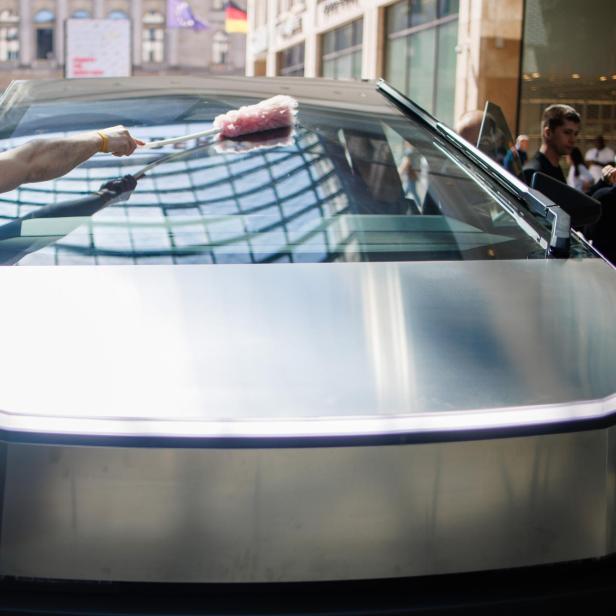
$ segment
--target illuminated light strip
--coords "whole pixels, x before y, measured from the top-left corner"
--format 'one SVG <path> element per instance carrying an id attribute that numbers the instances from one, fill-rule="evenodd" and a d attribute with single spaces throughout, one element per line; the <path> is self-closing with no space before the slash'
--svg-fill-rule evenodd
<path id="1" fill-rule="evenodd" d="M 30 415 L 0 411 L 0 429 L 33 434 L 152 438 L 288 438 L 351 437 L 410 435 L 433 433 L 450 433 L 470 431 L 526 428 L 535 426 L 605 419 L 616 412 L 616 393 L 602 399 L 546 405 L 524 406 L 400 416 L 384 416 L 337 418 L 261 419 L 249 420 L 199 420 L 169 421 L 135 417 L 112 417 L 78 418 L 74 417 Z"/>

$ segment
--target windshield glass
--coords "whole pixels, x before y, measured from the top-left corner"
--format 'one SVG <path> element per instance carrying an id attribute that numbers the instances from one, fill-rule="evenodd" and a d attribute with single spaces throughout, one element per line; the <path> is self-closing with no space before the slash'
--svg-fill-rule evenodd
<path id="1" fill-rule="evenodd" d="M 4 264 L 41 265 L 61 264 L 242 263 L 350 261 L 389 261 L 544 258 L 547 233 L 527 215 L 520 219 L 520 205 L 430 130 L 406 117 L 374 91 L 374 84 L 357 84 L 350 97 L 357 97 L 356 105 L 344 106 L 334 96 L 305 99 L 299 96 L 298 125 L 290 132 L 265 133 L 238 141 L 196 140 L 155 150 L 143 150 L 125 160 L 100 153 L 60 179 L 24 186 L 0 196 L 0 225 L 6 225 L 49 204 L 74 200 L 97 190 L 103 182 L 129 173 L 136 174 L 147 164 L 164 159 L 145 174 L 127 201 L 112 203 L 89 217 L 70 216 L 60 224 L 47 217 L 35 225 L 21 225 L 19 233 L 0 232 L 0 253 Z M 241 105 L 257 103 L 261 96 L 167 94 L 163 96 L 127 97 L 93 102 L 68 99 L 29 103 L 4 116 L 2 148 L 14 147 L 36 135 L 52 136 L 121 123 L 130 127 L 133 134 L 146 140 L 167 138 L 207 129 L 216 115 Z M 366 92 L 380 99 L 379 107 L 360 103 Z"/>

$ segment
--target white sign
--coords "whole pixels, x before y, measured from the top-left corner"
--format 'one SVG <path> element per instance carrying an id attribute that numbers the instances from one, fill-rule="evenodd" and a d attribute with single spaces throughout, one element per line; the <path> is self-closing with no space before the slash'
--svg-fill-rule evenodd
<path id="1" fill-rule="evenodd" d="M 100 77 L 123 77 L 131 75 L 131 22 L 126 19 L 70 19 L 66 21 L 65 74 L 67 78 Z"/>

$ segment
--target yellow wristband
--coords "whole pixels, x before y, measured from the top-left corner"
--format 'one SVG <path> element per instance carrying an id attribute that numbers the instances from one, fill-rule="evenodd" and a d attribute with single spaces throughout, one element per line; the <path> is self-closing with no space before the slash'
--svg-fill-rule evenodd
<path id="1" fill-rule="evenodd" d="M 102 142 L 100 146 L 99 151 L 105 153 L 109 152 L 108 146 L 109 144 L 109 138 L 105 133 L 101 131 L 97 131 L 97 133 L 101 138 Z"/>

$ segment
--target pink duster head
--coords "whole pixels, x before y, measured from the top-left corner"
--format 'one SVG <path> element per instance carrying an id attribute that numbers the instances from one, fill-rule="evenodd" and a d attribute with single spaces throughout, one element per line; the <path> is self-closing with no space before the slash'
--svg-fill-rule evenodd
<path id="1" fill-rule="evenodd" d="M 294 98 L 286 95 L 277 95 L 253 105 L 244 106 L 237 110 L 231 110 L 215 118 L 213 124 L 214 128 L 220 129 L 222 137 L 237 137 L 241 135 L 279 128 L 293 125 L 298 104 Z"/>

